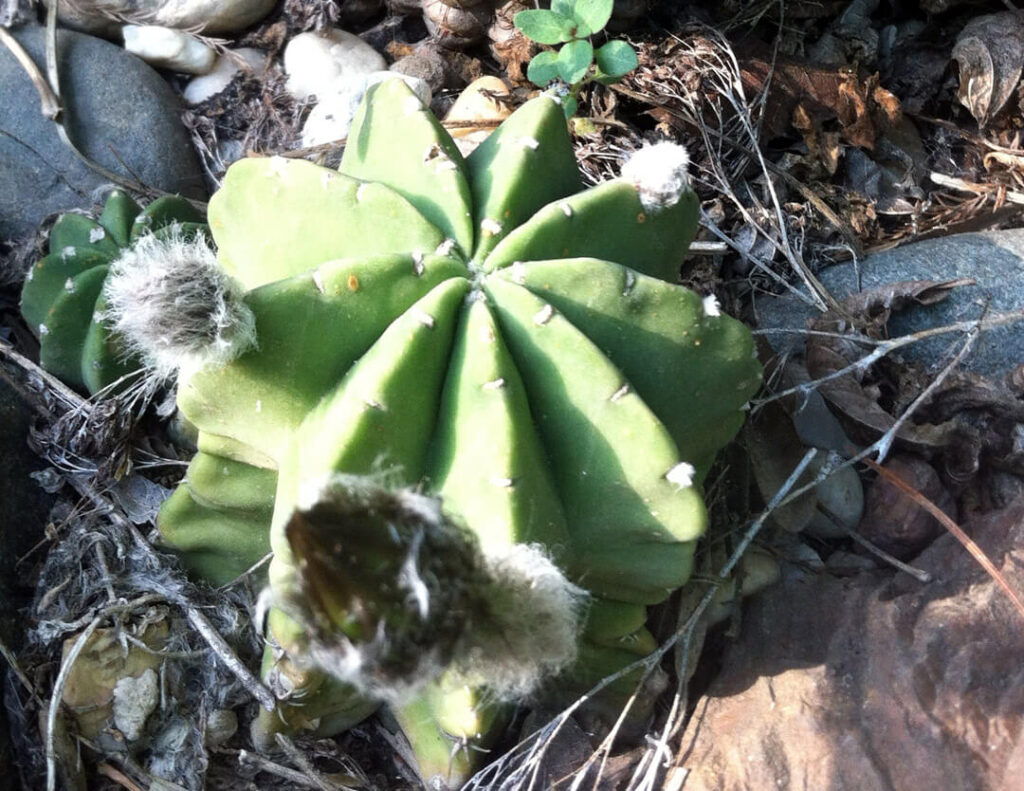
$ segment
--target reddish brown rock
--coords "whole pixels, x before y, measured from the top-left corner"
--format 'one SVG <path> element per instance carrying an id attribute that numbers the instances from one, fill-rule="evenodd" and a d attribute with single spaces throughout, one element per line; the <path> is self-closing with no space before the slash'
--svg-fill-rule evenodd
<path id="1" fill-rule="evenodd" d="M 868 490 L 864 515 L 858 530 L 868 540 L 901 559 L 910 559 L 945 531 L 937 519 L 922 508 L 893 484 L 879 475 Z M 932 466 L 919 457 L 911 454 L 893 456 L 884 466 L 934 503 L 955 521 L 957 517 L 956 506 L 953 498 Z"/>
<path id="2" fill-rule="evenodd" d="M 932 574 L 935 580 L 925 586 L 907 576 L 881 572 L 841 580 L 824 577 L 784 581 L 753 601 L 745 615 L 742 637 L 727 650 L 719 676 L 699 704 L 681 745 L 682 764 L 689 770 L 684 791 L 737 791 L 749 789 L 814 789 L 818 791 L 893 791 L 911 788 L 965 791 L 1016 791 L 1024 786 L 1024 621 L 1005 595 L 952 537 L 942 536 L 914 562 Z M 965 527 L 1017 591 L 1024 591 L 1024 500 L 1012 507 L 975 519 Z"/>

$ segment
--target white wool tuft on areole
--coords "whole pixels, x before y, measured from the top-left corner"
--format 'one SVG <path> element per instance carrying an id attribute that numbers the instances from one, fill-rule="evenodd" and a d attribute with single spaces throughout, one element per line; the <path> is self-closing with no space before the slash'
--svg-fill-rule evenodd
<path id="1" fill-rule="evenodd" d="M 113 262 L 105 287 L 106 309 L 103 316 L 124 339 L 129 352 L 140 357 L 161 377 L 170 377 L 182 369 L 193 370 L 209 365 L 225 364 L 256 344 L 255 320 L 243 297 L 243 291 L 221 268 L 213 252 L 200 237 L 188 238 L 173 230 L 167 237 L 159 238 L 151 234 L 142 237 Z"/>
<path id="2" fill-rule="evenodd" d="M 637 189 L 642 203 L 646 211 L 651 212 L 670 207 L 677 203 L 684 190 L 690 186 L 688 170 L 690 159 L 685 147 L 675 143 L 665 141 L 647 145 L 635 152 L 624 165 L 620 176 L 634 185 Z"/>
<path id="3" fill-rule="evenodd" d="M 519 700 L 528 696 L 545 680 L 563 670 L 575 660 L 586 606 L 587 593 L 569 581 L 539 544 L 516 544 L 498 551 L 486 553 L 485 561 L 490 577 L 490 617 L 473 626 L 455 663 L 455 672 L 470 684 L 483 684 L 501 700 Z"/>

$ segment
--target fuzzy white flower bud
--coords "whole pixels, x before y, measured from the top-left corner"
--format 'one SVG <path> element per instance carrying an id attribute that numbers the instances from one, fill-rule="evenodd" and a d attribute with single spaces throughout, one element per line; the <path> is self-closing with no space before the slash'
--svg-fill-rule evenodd
<path id="1" fill-rule="evenodd" d="M 642 203 L 646 211 L 651 212 L 670 207 L 676 203 L 689 184 L 688 168 L 690 160 L 688 153 L 682 145 L 666 141 L 645 146 L 634 153 L 622 168 L 621 177 L 634 185 L 637 189 Z"/>
<path id="2" fill-rule="evenodd" d="M 107 307 L 104 316 L 122 336 L 130 353 L 139 356 L 160 376 L 170 377 L 183 368 L 190 370 L 209 365 L 224 364 L 256 344 L 255 319 L 242 298 L 242 290 L 221 268 L 213 252 L 201 237 L 189 238 L 174 232 L 163 238 L 150 234 L 142 237 L 112 263 L 105 288 Z"/>
<path id="3" fill-rule="evenodd" d="M 515 545 L 484 552 L 473 534 L 446 515 L 439 500 L 408 490 L 391 488 L 365 476 L 334 474 L 326 480 L 302 486 L 298 506 L 285 530 L 296 568 L 294 583 L 278 590 L 277 604 L 306 627 L 306 661 L 373 697 L 390 702 L 403 702 L 450 668 L 459 684 L 486 686 L 497 699 L 519 700 L 575 659 L 586 594 L 570 582 L 539 545 Z"/>

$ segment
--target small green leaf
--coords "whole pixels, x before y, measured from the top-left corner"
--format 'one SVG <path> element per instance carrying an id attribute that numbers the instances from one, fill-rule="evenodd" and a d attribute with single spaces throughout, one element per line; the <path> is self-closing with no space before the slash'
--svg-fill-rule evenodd
<path id="1" fill-rule="evenodd" d="M 560 14 L 565 17 L 569 18 L 573 18 L 573 8 L 575 4 L 574 0 L 552 0 L 551 5 L 551 11 Z"/>
<path id="2" fill-rule="evenodd" d="M 577 0 L 573 5 L 573 16 L 578 22 L 587 26 L 595 33 L 604 28 L 610 19 L 614 4 L 614 0 Z"/>
<path id="3" fill-rule="evenodd" d="M 530 62 L 527 71 L 527 77 L 531 82 L 540 87 L 544 87 L 559 77 L 558 53 L 554 51 L 539 52 Z"/>
<path id="4" fill-rule="evenodd" d="M 601 75 L 614 79 L 620 78 L 634 69 L 639 65 L 636 51 L 626 41 L 614 40 L 606 43 L 596 51 L 596 59 Z"/>
<path id="5" fill-rule="evenodd" d="M 570 118 L 578 111 L 578 102 L 576 98 L 570 95 L 568 95 L 562 98 L 562 107 L 566 118 Z"/>
<path id="6" fill-rule="evenodd" d="M 557 64 L 559 74 L 564 81 L 570 85 L 580 82 L 586 75 L 593 61 L 594 51 L 589 41 L 577 40 L 564 45 L 558 53 Z"/>
<path id="7" fill-rule="evenodd" d="M 516 14 L 513 20 L 515 27 L 522 31 L 526 37 L 538 43 L 545 44 L 557 44 L 562 42 L 569 41 L 573 38 L 573 30 L 576 26 L 575 21 L 552 11 L 546 10 L 525 10 Z"/>

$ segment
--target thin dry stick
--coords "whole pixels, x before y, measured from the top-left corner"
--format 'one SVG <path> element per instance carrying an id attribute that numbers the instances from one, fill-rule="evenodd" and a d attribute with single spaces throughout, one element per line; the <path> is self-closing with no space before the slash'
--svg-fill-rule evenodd
<path id="1" fill-rule="evenodd" d="M 301 772 L 275 763 L 264 757 L 243 749 L 237 752 L 239 763 L 248 763 L 267 773 L 286 779 L 303 787 L 315 789 L 319 791 L 320 787 L 311 779 Z"/>
<path id="2" fill-rule="evenodd" d="M 62 119 L 62 102 L 58 64 L 57 39 L 57 22 L 60 0 L 50 0 L 46 21 L 46 59 L 48 91 L 45 95 L 38 85 L 44 115 L 54 121 L 58 137 L 83 164 L 109 181 L 128 190 L 145 195 L 167 195 L 171 193 L 123 176 L 96 162 L 82 152 L 70 137 Z M 205 202 L 189 198 L 185 198 L 200 210 L 206 206 Z M 38 74 L 38 68 L 29 71 L 30 78 L 35 82 L 34 74 Z M 56 102 L 55 108 L 50 104 Z"/>
<path id="3" fill-rule="evenodd" d="M 880 463 L 884 460 L 900 429 L 959 363 L 972 347 L 982 323 L 979 321 L 975 323 L 974 331 L 968 333 L 965 341 L 960 350 L 933 381 L 907 408 L 894 422 L 892 426 L 876 441 L 837 466 L 831 471 L 834 472 L 845 467 L 852 466 L 878 452 L 876 462 Z M 781 501 L 780 506 L 787 505 L 817 486 L 819 481 L 817 479 L 793 491 Z"/>
<path id="4" fill-rule="evenodd" d="M 276 709 L 276 699 L 273 693 L 254 676 L 207 619 L 195 606 L 184 604 L 187 619 L 208 644 L 216 655 L 256 699 L 265 710 L 272 712 Z"/>
<path id="5" fill-rule="evenodd" d="M 959 541 L 1005 593 L 1013 604 L 1023 619 L 1024 617 L 1024 601 L 1013 589 L 1000 571 L 979 546 L 946 514 L 934 503 L 896 473 L 868 459 L 863 459 L 865 463 L 891 484 L 902 492 L 916 504 L 930 513 Z"/>
<path id="6" fill-rule="evenodd" d="M 661 766 L 668 767 L 670 760 L 660 764 L 656 759 L 658 755 L 671 755 L 669 743 L 682 725 L 686 710 L 688 697 L 683 673 L 679 671 L 677 688 L 673 700 L 672 708 L 658 738 L 647 752 L 652 754 L 647 773 L 640 785 L 629 787 L 633 789 L 653 789 Z M 819 451 L 812 448 L 807 451 L 801 461 L 771 499 L 765 509 L 752 524 L 718 576 L 722 580 L 726 580 L 751 544 L 769 515 L 794 495 L 789 493 Z M 693 635 L 701 616 L 713 599 L 717 589 L 716 584 L 707 591 L 681 628 L 681 652 L 685 657 L 689 652 Z"/>
<path id="7" fill-rule="evenodd" d="M 50 87 L 45 77 L 38 67 L 21 45 L 6 28 L 0 26 L 0 42 L 5 45 L 25 71 L 36 89 L 40 99 L 40 110 L 43 116 L 51 120 L 56 119 L 61 112 L 61 108 L 59 100 Z"/>
<path id="8" fill-rule="evenodd" d="M 309 760 L 284 733 L 276 733 L 275 738 L 277 743 L 312 783 L 321 791 L 353 791 L 352 787 L 333 782 L 325 777 L 322 773 L 318 772 Z"/>
<path id="9" fill-rule="evenodd" d="M 5 643 L 0 638 L 0 654 L 7 663 L 21 684 L 36 702 L 37 704 L 42 705 L 42 702 L 36 693 L 34 687 L 18 663 L 17 660 Z"/>
<path id="10" fill-rule="evenodd" d="M 276 700 L 272 692 L 253 675 L 212 625 L 198 609 L 186 602 L 174 602 L 184 608 L 188 620 L 204 639 L 216 655 L 266 710 L 273 711 L 276 706 Z M 76 476 L 71 476 L 68 481 L 78 492 L 95 506 L 99 512 L 130 534 L 139 546 L 152 558 L 159 557 L 152 546 L 139 532 L 136 526 L 119 512 L 115 505 L 91 488 L 88 482 Z M 45 374 L 36 365 L 4 344 L 0 344 L 0 350 L 30 371 Z M 86 403 L 79 395 L 69 391 L 66 397 L 72 408 L 79 408 Z M 63 394 L 66 389 L 62 384 L 59 392 Z M 37 404 L 37 410 L 43 411 L 42 406 Z"/>
<path id="11" fill-rule="evenodd" d="M 900 571 L 915 577 L 919 582 L 926 584 L 932 581 L 932 575 L 925 571 L 906 564 L 880 548 L 865 538 L 856 531 L 848 526 L 830 509 L 820 501 L 816 507 L 832 524 L 841 530 L 849 537 L 861 546 L 884 562 Z"/>
<path id="12" fill-rule="evenodd" d="M 63 689 L 72 668 L 82 651 L 86 643 L 99 625 L 105 616 L 101 613 L 95 616 L 83 632 L 79 635 L 68 654 L 63 661 L 53 688 L 47 716 L 46 729 L 46 742 L 45 746 L 46 756 L 47 779 L 46 786 L 47 791 L 55 791 L 57 778 L 57 766 L 55 744 L 56 721 L 62 700 Z"/>
<path id="13" fill-rule="evenodd" d="M 144 791 L 141 787 L 122 772 L 108 763 L 104 762 L 97 766 L 97 773 L 108 778 L 129 791 Z"/>
<path id="14" fill-rule="evenodd" d="M 930 338 L 956 332 L 966 332 L 983 331 L 1024 321 L 1024 311 L 996 313 L 985 319 L 964 321 L 935 328 L 930 328 L 907 335 L 885 340 L 868 339 L 862 336 L 840 336 L 850 340 L 875 345 L 875 349 L 860 359 L 844 367 L 818 379 L 800 384 L 751 402 L 752 408 L 756 409 L 771 402 L 794 395 L 805 396 L 825 382 L 833 380 L 854 372 L 864 370 L 893 351 Z M 810 331 L 797 330 L 802 333 Z"/>
<path id="15" fill-rule="evenodd" d="M 644 679 L 658 665 L 665 654 L 693 631 L 702 615 L 713 600 L 717 587 L 713 584 L 699 602 L 684 624 L 652 653 L 607 676 L 541 728 L 533 732 L 496 761 L 482 770 L 465 785 L 463 791 L 495 791 L 507 789 L 533 789 L 538 776 L 538 766 L 557 735 L 568 720 L 578 709 L 608 686 L 638 670 L 644 671 Z M 803 474 L 809 464 L 819 451 L 810 448 L 764 510 L 751 524 L 743 538 L 719 573 L 721 579 L 727 578 L 759 532 L 769 515 L 787 500 L 787 494 Z M 578 771 L 584 773 L 603 754 L 600 746 Z M 599 782 L 600 774 L 594 781 Z"/>

